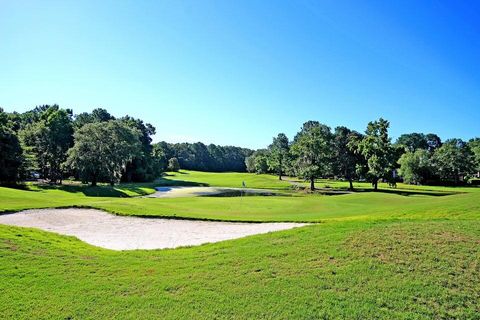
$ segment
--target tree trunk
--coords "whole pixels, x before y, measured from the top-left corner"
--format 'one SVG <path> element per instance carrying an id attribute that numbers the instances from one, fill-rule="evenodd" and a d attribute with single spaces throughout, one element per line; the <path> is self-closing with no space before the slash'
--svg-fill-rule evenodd
<path id="1" fill-rule="evenodd" d="M 378 180 L 377 178 L 374 182 L 374 191 L 377 191 L 378 189 Z"/>
<path id="2" fill-rule="evenodd" d="M 349 181 L 349 190 L 353 191 L 354 190 L 353 185 L 352 179 L 347 180 Z"/>
<path id="3" fill-rule="evenodd" d="M 282 174 L 280 172 L 278 179 L 281 180 L 282 180 Z"/>
<path id="4" fill-rule="evenodd" d="M 91 186 L 97 186 L 97 177 L 95 176 L 92 177 Z"/>
<path id="5" fill-rule="evenodd" d="M 315 189 L 314 182 L 314 178 L 310 178 L 310 187 L 311 191 L 314 191 Z"/>

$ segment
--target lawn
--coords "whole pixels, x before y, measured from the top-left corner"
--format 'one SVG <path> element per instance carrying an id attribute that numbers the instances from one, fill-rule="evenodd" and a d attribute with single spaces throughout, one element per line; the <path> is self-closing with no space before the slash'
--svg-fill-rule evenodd
<path id="1" fill-rule="evenodd" d="M 216 198 L 212 197 L 165 199 L 130 197 L 153 192 L 153 184 L 134 184 L 114 187 L 100 186 L 93 190 L 83 186 L 52 187 L 30 186 L 28 190 L 0 188 L 0 210 L 9 211 L 38 207 L 89 206 L 121 214 L 245 221 L 305 221 L 322 222 L 306 227 L 195 247 L 164 250 L 116 252 L 91 246 L 73 238 L 27 228 L 0 226 L 0 318 L 24 319 L 39 318 L 64 319 L 137 318 L 190 318 L 201 319 L 224 318 L 281 318 L 285 319 L 350 318 L 415 319 L 447 318 L 478 319 L 480 312 L 480 188 L 400 187 L 400 192 L 386 188 L 381 192 L 360 192 L 352 194 L 332 196 L 297 194 L 275 197 Z M 237 181 L 246 181 L 248 187 L 288 190 L 289 186 L 273 177 L 231 173 L 219 174 L 191 172 L 167 177 L 158 182 L 165 185 L 172 179 L 177 184 L 201 184 L 215 186 L 237 186 Z"/>
<path id="2" fill-rule="evenodd" d="M 168 172 L 166 176 L 161 181 L 167 185 L 171 185 L 173 181 L 181 183 L 196 183 L 202 185 L 216 187 L 228 187 L 241 188 L 244 181 L 247 188 L 279 189 L 280 190 L 291 189 L 291 184 L 286 181 L 279 180 L 277 176 L 266 174 L 261 174 L 239 173 L 235 172 L 217 173 L 194 171 L 182 170 L 179 172 Z"/>

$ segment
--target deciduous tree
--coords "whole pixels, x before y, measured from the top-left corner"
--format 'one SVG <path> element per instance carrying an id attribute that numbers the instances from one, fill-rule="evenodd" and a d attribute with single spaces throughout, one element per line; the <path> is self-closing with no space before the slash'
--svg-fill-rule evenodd
<path id="1" fill-rule="evenodd" d="M 324 176 L 331 172 L 331 161 L 333 154 L 333 138 L 329 127 L 316 121 L 307 121 L 303 126 L 300 132 L 296 136 L 292 148 L 292 153 L 296 158 L 295 164 L 298 175 L 302 178 L 310 181 L 310 189 L 315 190 L 315 179 Z"/>
<path id="2" fill-rule="evenodd" d="M 14 123 L 10 121 L 7 114 L 0 107 L 0 184 L 9 184 L 16 183 L 19 177 L 19 169 L 22 164 L 22 149 L 18 138 L 13 129 Z"/>
<path id="3" fill-rule="evenodd" d="M 391 141 L 388 135 L 389 122 L 381 118 L 376 121 L 369 122 L 363 139 L 358 143 L 357 152 L 360 152 L 366 158 L 368 169 L 368 175 L 374 187 L 374 191 L 378 189 L 378 180 L 383 177 L 386 177 L 392 169 L 392 150 Z"/>
<path id="4" fill-rule="evenodd" d="M 404 183 L 415 184 L 421 184 L 425 183 L 429 176 L 431 175 L 432 167 L 430 159 L 430 155 L 428 151 L 424 149 L 418 149 L 414 152 L 408 151 L 401 156 L 398 162 L 400 166 L 399 170 L 399 174 L 403 179 Z"/>
<path id="5" fill-rule="evenodd" d="M 65 160 L 67 150 L 72 146 L 73 140 L 72 111 L 67 109 L 62 109 L 57 105 L 42 107 L 42 111 L 29 123 L 25 127 L 20 134 L 24 143 L 27 148 L 33 155 L 36 163 L 41 172 L 43 177 L 55 183 L 62 181 L 62 164 Z"/>
<path id="6" fill-rule="evenodd" d="M 340 126 L 335 128 L 333 143 L 334 143 L 334 148 L 333 165 L 334 173 L 337 177 L 341 177 L 349 181 L 349 189 L 353 191 L 353 180 L 357 175 L 357 166 L 361 164 L 363 158 L 357 153 L 355 153 L 355 148 L 351 146 L 355 141 L 359 141 L 362 137 L 360 133 L 351 130 L 346 127 Z"/>
<path id="7" fill-rule="evenodd" d="M 281 180 L 287 166 L 289 154 L 289 149 L 290 149 L 288 137 L 285 134 L 281 133 L 277 135 L 279 136 L 273 138 L 273 141 L 269 148 L 268 164 L 272 171 L 277 173 L 279 180 Z"/>
<path id="8" fill-rule="evenodd" d="M 456 184 L 458 184 L 461 177 L 467 176 L 475 171 L 474 159 L 474 155 L 467 143 L 460 139 L 449 139 L 439 148 L 435 152 L 432 160 L 435 168 L 441 179 L 445 181 L 452 181 Z"/>
<path id="9" fill-rule="evenodd" d="M 140 153 L 141 149 L 140 137 L 141 135 L 139 131 L 128 126 L 123 122 L 116 120 L 112 120 L 107 122 L 86 124 L 76 131 L 74 137 L 75 142 L 73 147 L 68 152 L 68 159 L 66 164 L 75 168 L 78 172 L 81 179 L 86 182 L 91 182 L 93 187 L 99 182 L 108 182 L 112 185 L 120 180 L 122 174 L 129 162 Z"/>
<path id="10" fill-rule="evenodd" d="M 180 169 L 180 165 L 178 159 L 175 157 L 171 158 L 170 158 L 168 162 L 168 170 L 175 172 L 178 172 Z"/>

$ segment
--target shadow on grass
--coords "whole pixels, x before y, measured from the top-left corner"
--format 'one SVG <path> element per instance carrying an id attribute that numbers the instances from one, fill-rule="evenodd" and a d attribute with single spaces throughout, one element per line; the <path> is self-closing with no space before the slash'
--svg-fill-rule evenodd
<path id="1" fill-rule="evenodd" d="M 164 177 L 159 178 L 153 183 L 154 185 L 159 187 L 162 186 L 202 186 L 206 187 L 210 186 L 209 184 L 189 181 L 179 180 L 171 180 L 165 177 L 169 177 L 168 176 L 164 176 Z"/>
<path id="2" fill-rule="evenodd" d="M 395 189 L 380 189 L 376 191 L 371 189 L 366 189 L 361 191 L 366 192 L 373 192 L 386 193 L 397 194 L 401 196 L 432 196 L 436 197 L 451 196 L 451 195 L 463 193 L 464 192 L 446 191 L 427 191 L 417 190 Z"/>
<path id="3" fill-rule="evenodd" d="M 395 194 L 405 196 L 419 195 L 434 196 L 446 196 L 450 195 L 459 194 L 463 192 L 445 191 L 427 191 L 417 190 L 395 189 L 379 189 L 376 191 L 372 189 L 366 189 L 356 188 L 354 192 L 367 192 L 382 193 Z"/>
<path id="4" fill-rule="evenodd" d="M 465 193 L 460 191 L 451 191 L 429 190 L 413 190 L 398 188 L 393 188 L 389 189 L 381 188 L 376 191 L 371 188 L 363 188 L 357 187 L 352 190 L 342 187 L 330 188 L 331 187 L 317 188 L 316 187 L 315 194 L 328 195 L 339 195 L 365 192 L 394 194 L 404 196 L 422 195 L 425 196 L 445 196 Z M 308 190 L 308 188 L 304 188 L 304 190 Z"/>
<path id="5" fill-rule="evenodd" d="M 137 192 L 141 195 L 146 193 L 137 186 L 137 187 L 120 185 L 122 186 L 105 186 L 75 185 L 36 185 L 37 188 L 41 190 L 58 190 L 67 192 L 72 193 L 82 193 L 86 196 L 93 197 L 129 197 L 128 193 L 124 192 L 127 190 L 134 192 Z M 126 189 L 125 191 L 121 190 L 117 189 L 117 187 L 124 189 Z"/>

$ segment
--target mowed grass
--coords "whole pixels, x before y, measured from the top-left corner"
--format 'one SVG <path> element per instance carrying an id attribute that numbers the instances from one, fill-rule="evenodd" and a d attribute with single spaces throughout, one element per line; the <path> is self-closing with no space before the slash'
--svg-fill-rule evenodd
<path id="1" fill-rule="evenodd" d="M 382 192 L 369 192 L 365 183 L 363 192 L 333 196 L 287 192 L 284 197 L 207 197 L 164 199 L 130 197 L 153 192 L 154 184 L 135 184 L 112 187 L 102 186 L 90 190 L 84 186 L 48 187 L 30 186 L 30 190 L 0 188 L 0 211 L 13 211 L 29 208 L 80 206 L 92 207 L 123 215 L 154 216 L 240 221 L 299 221 L 322 222 L 300 228 L 195 247 L 164 250 L 115 252 L 91 246 L 76 239 L 34 229 L 0 226 L 0 318 L 11 319 L 135 319 L 142 318 L 247 319 L 256 318 L 304 319 L 367 318 L 390 319 L 438 319 L 442 318 L 479 319 L 480 308 L 480 188 L 414 187 L 399 185 L 400 192 L 382 186 Z M 177 177 L 167 176 L 157 182 L 163 185 L 203 185 L 236 187 L 237 182 L 246 181 L 248 187 L 266 188 L 287 191 L 291 188 L 274 177 L 227 173 L 225 182 L 220 182 L 222 174 L 190 172 Z M 322 181 L 333 188 L 344 188 L 345 182 Z"/>
<path id="2" fill-rule="evenodd" d="M 0 188 L 0 211 L 15 211 L 34 208 L 63 207 L 75 206 L 96 208 L 120 215 L 150 216 L 233 221 L 255 221 L 259 222 L 272 221 L 323 222 L 329 220 L 364 219 L 477 219 L 480 212 L 480 193 L 478 188 L 471 188 L 470 192 L 454 193 L 446 193 L 442 191 L 435 193 L 420 193 L 362 192 L 344 195 L 328 196 L 313 194 L 290 194 L 283 196 L 255 197 L 202 197 L 162 199 L 158 198 L 118 197 L 106 197 L 88 196 L 86 191 L 69 192 L 55 188 L 47 189 L 22 190 L 6 188 Z"/>
<path id="3" fill-rule="evenodd" d="M 4 319 L 153 319 L 249 319 L 253 318 L 308 319 L 336 318 L 417 319 L 447 318 L 478 319 L 480 291 L 480 225 L 475 221 L 450 221 L 384 222 L 341 222 L 318 225 L 196 247 L 171 250 L 120 252 L 104 250 L 87 245 L 72 237 L 66 237 L 31 229 L 0 226 L 0 266 L 0 317 Z"/>
<path id="4" fill-rule="evenodd" d="M 272 189 L 278 189 L 280 190 L 291 189 L 291 185 L 288 181 L 279 180 L 277 176 L 265 174 L 256 174 L 232 172 L 218 173 L 182 170 L 179 172 L 168 172 L 162 181 L 166 184 L 171 184 L 172 181 L 187 183 L 197 183 L 201 185 L 216 187 L 225 187 L 242 188 L 244 181 L 247 188 Z"/>

